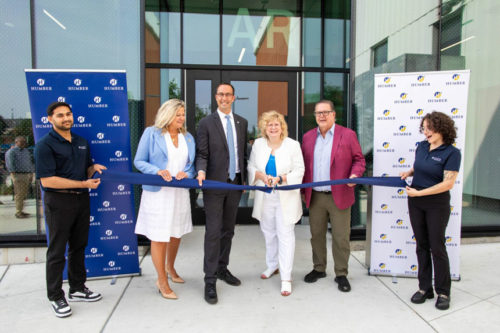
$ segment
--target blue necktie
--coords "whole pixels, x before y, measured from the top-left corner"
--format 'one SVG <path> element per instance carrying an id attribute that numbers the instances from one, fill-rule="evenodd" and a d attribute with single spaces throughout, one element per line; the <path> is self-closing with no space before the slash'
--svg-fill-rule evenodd
<path id="1" fill-rule="evenodd" d="M 225 115 L 226 119 L 227 142 L 229 151 L 229 177 L 231 181 L 233 181 L 235 177 L 236 171 L 236 166 L 235 153 L 234 142 L 233 131 L 231 122 L 231 118 L 229 115 Z"/>

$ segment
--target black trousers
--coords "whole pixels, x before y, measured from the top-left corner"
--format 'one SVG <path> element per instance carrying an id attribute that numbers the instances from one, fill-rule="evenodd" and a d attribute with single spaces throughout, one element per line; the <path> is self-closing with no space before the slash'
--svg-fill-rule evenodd
<path id="1" fill-rule="evenodd" d="M 451 284 L 449 261 L 445 243 L 445 231 L 449 220 L 450 212 L 450 192 L 446 192 L 438 194 L 420 197 L 408 197 L 409 216 L 416 240 L 416 252 L 418 263 L 418 271 L 419 289 L 425 291 L 432 290 L 432 271 L 434 267 L 434 286 L 437 294 L 443 294 L 449 296 L 450 292 Z"/>
<path id="2" fill-rule="evenodd" d="M 226 269 L 229 263 L 229 259 L 239 203 L 243 191 L 226 190 L 222 191 L 218 190 L 205 190 L 203 194 L 204 208 L 206 217 L 204 247 L 204 263 L 205 283 L 215 283 L 217 279 L 217 271 Z M 234 180 L 228 183 L 242 185 L 240 174 L 237 174 Z"/>
<path id="3" fill-rule="evenodd" d="M 49 300 L 54 301 L 64 296 L 64 291 L 62 290 L 63 278 L 63 272 L 66 260 L 65 255 L 66 245 L 68 245 L 68 280 L 71 291 L 81 290 L 84 286 L 86 279 L 85 256 L 84 252 L 88 241 L 90 213 L 90 204 L 88 192 L 80 194 L 49 192 L 48 190 L 44 195 L 44 200 L 45 216 L 48 229 L 49 242 L 47 251 L 46 272 L 47 295 Z"/>

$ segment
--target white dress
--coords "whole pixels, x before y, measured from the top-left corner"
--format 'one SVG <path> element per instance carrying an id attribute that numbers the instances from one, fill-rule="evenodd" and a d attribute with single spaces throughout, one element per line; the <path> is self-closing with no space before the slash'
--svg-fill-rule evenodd
<path id="1" fill-rule="evenodd" d="M 137 234 L 142 234 L 152 241 L 161 242 L 169 242 L 171 237 L 179 238 L 192 231 L 192 224 L 189 189 L 169 187 L 161 187 L 160 191 L 154 192 L 143 190 L 135 232 Z M 178 136 L 178 147 L 175 147 L 169 134 L 164 135 L 166 142 L 168 157 L 166 168 L 174 179 L 179 171 L 183 171 L 188 161 L 188 148 L 184 137 L 180 132 Z"/>

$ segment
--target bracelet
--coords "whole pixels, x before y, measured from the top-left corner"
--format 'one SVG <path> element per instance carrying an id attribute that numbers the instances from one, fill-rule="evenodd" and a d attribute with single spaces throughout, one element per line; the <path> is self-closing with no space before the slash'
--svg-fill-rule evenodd
<path id="1" fill-rule="evenodd" d="M 278 184 L 281 185 L 282 185 L 283 179 L 281 175 L 279 176 L 277 177 L 279 177 L 279 181 Z"/>

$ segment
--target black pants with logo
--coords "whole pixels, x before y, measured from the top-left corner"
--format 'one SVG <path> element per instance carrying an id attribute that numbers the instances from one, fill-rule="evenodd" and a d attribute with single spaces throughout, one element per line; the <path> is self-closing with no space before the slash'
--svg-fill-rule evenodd
<path id="1" fill-rule="evenodd" d="M 54 301 L 59 299 L 65 295 L 62 289 L 64 267 L 66 262 L 65 257 L 66 245 L 68 245 L 68 280 L 71 291 L 81 290 L 84 286 L 86 279 L 86 270 L 84 261 L 85 257 L 85 249 L 87 245 L 88 239 L 90 221 L 90 204 L 88 191 L 80 194 L 51 192 L 47 191 L 44 194 L 44 209 L 49 243 L 47 252 L 46 271 L 47 295 L 49 300 Z"/>
<path id="2" fill-rule="evenodd" d="M 418 263 L 418 271 L 419 289 L 425 291 L 432 289 L 432 270 L 434 267 L 434 286 L 437 294 L 443 294 L 449 296 L 451 285 L 450 269 L 448 256 L 445 243 L 445 231 L 449 220 L 450 212 L 450 192 L 446 192 L 438 194 L 420 197 L 409 197 L 408 202 L 409 214 L 416 241 L 416 252 Z"/>

